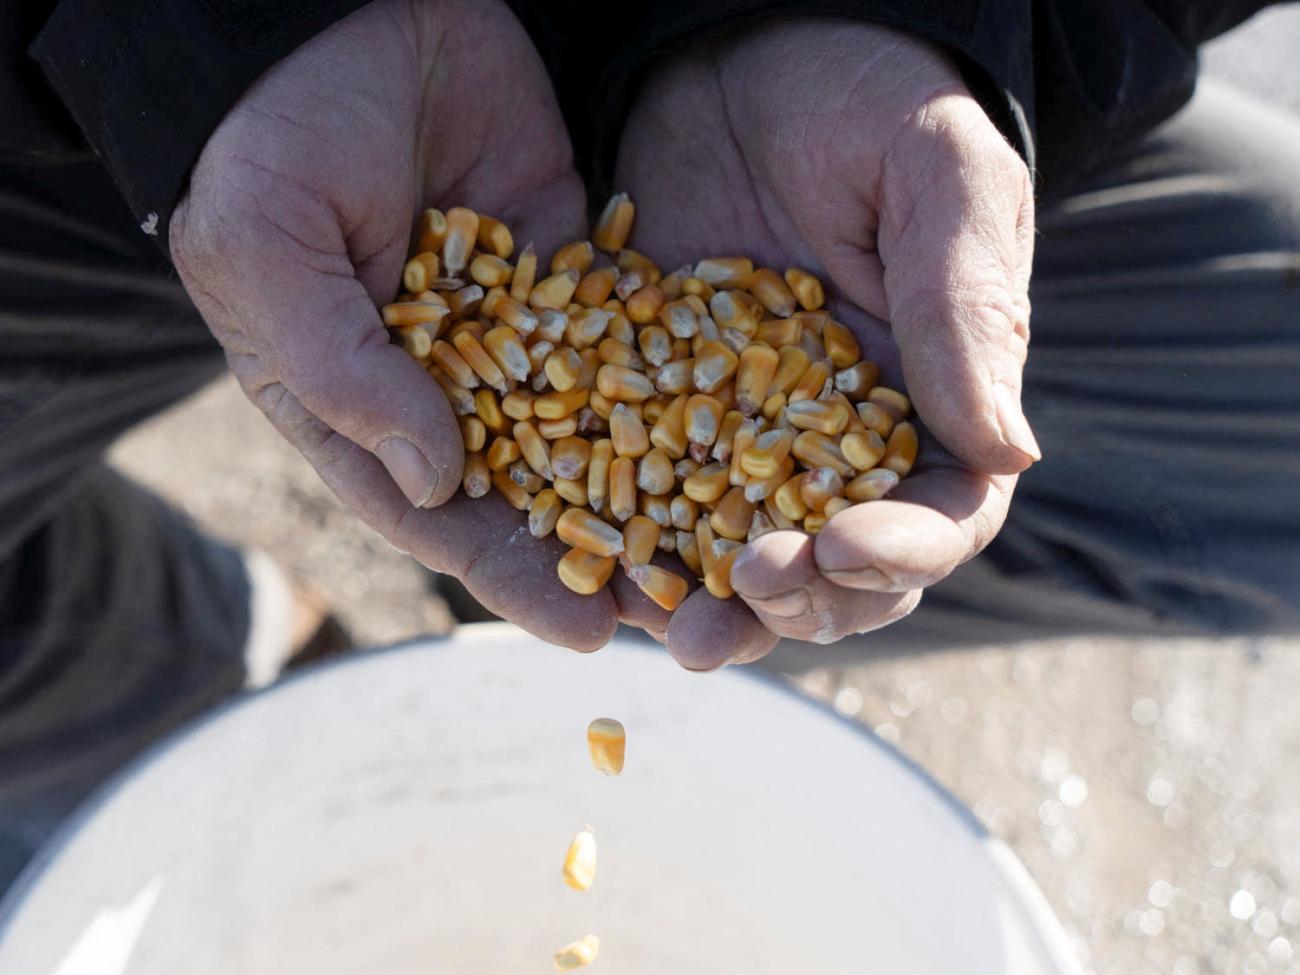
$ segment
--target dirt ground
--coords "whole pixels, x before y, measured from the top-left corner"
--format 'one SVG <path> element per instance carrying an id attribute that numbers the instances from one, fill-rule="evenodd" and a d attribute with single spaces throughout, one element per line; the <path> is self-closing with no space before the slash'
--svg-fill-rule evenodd
<path id="1" fill-rule="evenodd" d="M 1101 975 L 1300 971 L 1300 716 L 1293 697 L 1300 686 L 1300 641 L 1149 642 L 1070 640 L 1013 648 L 988 648 L 817 669 L 796 679 L 799 687 L 871 727 L 930 770 L 1018 853 L 1068 929 L 1085 968 Z M 427 574 L 345 513 L 291 448 L 282 443 L 227 379 L 127 437 L 113 452 L 120 467 L 164 493 L 218 535 L 267 550 L 295 577 L 325 597 L 358 641 L 372 645 L 450 628 L 450 616 L 429 590 Z M 1252 87 L 1267 85 L 1287 70 L 1300 43 L 1300 9 L 1291 5 L 1250 27 L 1255 52 L 1249 60 L 1233 54 L 1248 40 L 1241 35 L 1209 52 L 1213 73 Z M 1300 84 L 1285 99 L 1300 111 Z"/>

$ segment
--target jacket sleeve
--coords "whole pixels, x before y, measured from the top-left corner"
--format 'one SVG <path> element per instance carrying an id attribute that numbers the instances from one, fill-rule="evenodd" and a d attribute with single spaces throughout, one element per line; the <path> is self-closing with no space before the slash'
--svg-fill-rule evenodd
<path id="1" fill-rule="evenodd" d="M 185 187 L 188 174 L 211 132 L 240 95 L 272 64 L 330 24 L 363 5 L 364 0 L 63 0 L 47 3 L 52 8 L 28 50 L 87 145 L 107 167 L 145 230 L 155 232 L 165 248 L 167 222 Z M 70 141 L 56 138 L 57 121 L 40 134 L 48 146 Z"/>
<path id="2" fill-rule="evenodd" d="M 557 0 L 545 5 L 519 0 L 514 5 L 536 37 L 557 81 L 579 154 L 600 192 L 608 191 L 621 127 L 642 76 L 661 58 L 701 34 L 773 17 L 812 16 L 857 19 L 900 29 L 940 44 L 952 54 L 973 94 L 1046 187 L 1070 178 L 1122 142 L 1137 137 L 1174 112 L 1190 95 L 1195 81 L 1197 45 L 1269 4 L 1264 0 L 838 0 L 667 0 L 629 5 L 617 15 L 578 0 Z M 589 38 L 581 25 L 596 23 L 600 31 Z M 610 52 L 593 67 L 593 51 Z"/>

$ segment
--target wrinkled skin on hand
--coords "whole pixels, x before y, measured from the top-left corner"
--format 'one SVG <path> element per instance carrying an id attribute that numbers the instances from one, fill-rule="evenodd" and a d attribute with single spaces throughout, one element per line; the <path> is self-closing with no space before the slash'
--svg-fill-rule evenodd
<path id="1" fill-rule="evenodd" d="M 668 649 L 686 666 L 701 669 L 758 658 L 781 636 L 823 642 L 888 625 L 913 610 L 923 590 L 983 549 L 1002 525 L 1017 476 L 1039 453 L 1018 403 L 1027 346 L 1034 203 L 1028 170 L 963 86 L 956 71 L 936 49 L 900 34 L 868 25 L 821 20 L 762 23 L 744 32 L 704 40 L 656 70 L 638 95 L 622 137 L 615 181 L 639 206 L 632 246 L 653 256 L 667 270 L 708 255 L 745 254 L 780 271 L 793 263 L 826 280 L 833 313 L 859 336 L 864 357 L 881 365 L 884 384 L 905 388 L 924 422 L 917 470 L 885 500 L 855 506 L 835 516 L 815 539 L 788 530 L 763 536 L 736 561 L 732 581 L 742 600 L 718 601 L 699 589 L 678 609 L 666 631 Z"/>
<path id="2" fill-rule="evenodd" d="M 433 568 L 459 576 L 486 607 L 553 642 L 591 651 L 607 642 L 617 622 L 618 606 L 611 592 L 584 599 L 563 588 L 553 566 L 565 547 L 554 538 L 538 543 L 527 534 L 522 516 L 497 495 L 473 503 L 457 492 L 464 450 L 457 425 L 440 388 L 414 360 L 388 340 L 375 307 L 395 295 L 417 211 L 426 206 L 468 205 L 509 222 L 520 246 L 532 239 L 542 254 L 585 233 L 585 204 L 568 137 L 542 64 L 514 17 L 500 2 L 379 0 L 336 24 L 281 61 L 251 88 L 210 137 L 170 226 L 172 256 L 187 288 L 220 342 L 244 390 L 344 502 L 391 542 Z"/>

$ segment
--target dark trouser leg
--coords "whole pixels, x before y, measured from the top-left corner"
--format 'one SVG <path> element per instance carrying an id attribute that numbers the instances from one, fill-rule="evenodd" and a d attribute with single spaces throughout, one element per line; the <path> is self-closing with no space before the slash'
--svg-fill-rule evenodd
<path id="1" fill-rule="evenodd" d="M 102 465 L 101 453 L 121 431 L 200 387 L 222 367 L 218 349 L 151 242 L 138 231 L 101 171 L 90 166 L 0 171 L 0 891 L 63 815 L 110 771 L 171 727 L 241 686 L 250 597 L 242 560 L 235 551 L 204 538 L 181 515 Z"/>
<path id="2" fill-rule="evenodd" d="M 778 667 L 797 669 L 874 652 L 896 652 L 1077 634 L 1259 633 L 1300 629 L 1300 180 L 1300 120 L 1208 83 L 1187 108 L 1136 148 L 1040 208 L 1031 341 L 1024 401 L 1045 457 L 1022 477 L 1006 527 L 986 552 L 927 593 L 915 615 L 896 626 L 824 649 L 784 643 L 771 660 Z"/>

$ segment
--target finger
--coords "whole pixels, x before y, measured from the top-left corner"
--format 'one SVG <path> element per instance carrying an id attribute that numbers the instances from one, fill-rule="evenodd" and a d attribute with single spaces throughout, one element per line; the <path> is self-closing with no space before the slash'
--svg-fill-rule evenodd
<path id="1" fill-rule="evenodd" d="M 736 598 L 719 600 L 701 586 L 676 609 L 668 626 L 666 646 L 670 654 L 683 668 L 694 671 L 712 671 L 730 663 L 745 663 L 758 659 L 770 652 L 777 642 L 777 636 L 765 628 L 743 601 Z"/>
<path id="2" fill-rule="evenodd" d="M 766 627 L 780 636 L 822 644 L 831 643 L 849 634 L 869 631 L 901 619 L 914 609 L 920 597 L 919 591 L 904 593 L 881 593 L 863 592 L 838 587 L 820 574 L 814 555 L 814 538 L 801 532 L 779 531 L 766 534 L 749 543 L 732 568 L 732 584 Z"/>
<path id="3" fill-rule="evenodd" d="M 987 477 L 956 467 L 929 468 L 904 480 L 888 499 L 858 504 L 834 516 L 816 537 L 814 549 L 816 565 L 824 577 L 840 586 L 883 593 L 899 593 L 931 586 L 984 548 L 997 532 L 1005 519 L 1016 477 L 1010 476 Z"/>
<path id="4" fill-rule="evenodd" d="M 316 199 L 270 176 L 247 176 L 251 187 L 237 194 L 210 190 L 211 181 L 195 189 L 178 226 L 173 222 L 173 253 L 187 287 L 218 335 L 241 336 L 304 407 L 331 428 L 375 455 L 413 506 L 441 504 L 454 493 L 462 474 L 463 448 L 455 418 L 441 390 L 420 364 L 389 340 L 370 295 L 356 277 L 337 218 Z"/>
<path id="5" fill-rule="evenodd" d="M 529 534 L 523 516 L 496 494 L 472 501 L 463 495 L 434 510 L 411 508 L 376 458 L 314 417 L 281 383 L 261 382 L 254 398 L 280 433 L 296 446 L 340 500 L 392 543 L 433 570 L 456 576 L 487 609 L 549 642 L 584 651 L 599 649 L 611 639 L 617 622 L 617 607 L 608 591 L 582 597 L 562 586 L 555 565 L 567 548 L 554 537 L 538 541 Z M 246 386 L 265 371 L 250 357 L 231 357 L 232 369 Z"/>
<path id="6" fill-rule="evenodd" d="M 900 353 L 908 391 L 927 424 L 945 446 L 972 469 L 988 473 L 1017 473 L 1041 457 L 1039 448 L 1020 407 L 1021 377 L 1028 341 L 1028 308 L 1024 274 L 1024 204 L 1031 191 L 1027 170 L 974 103 L 960 96 L 945 96 L 927 115 L 917 148 L 892 152 L 883 182 L 880 242 L 891 325 Z"/>

